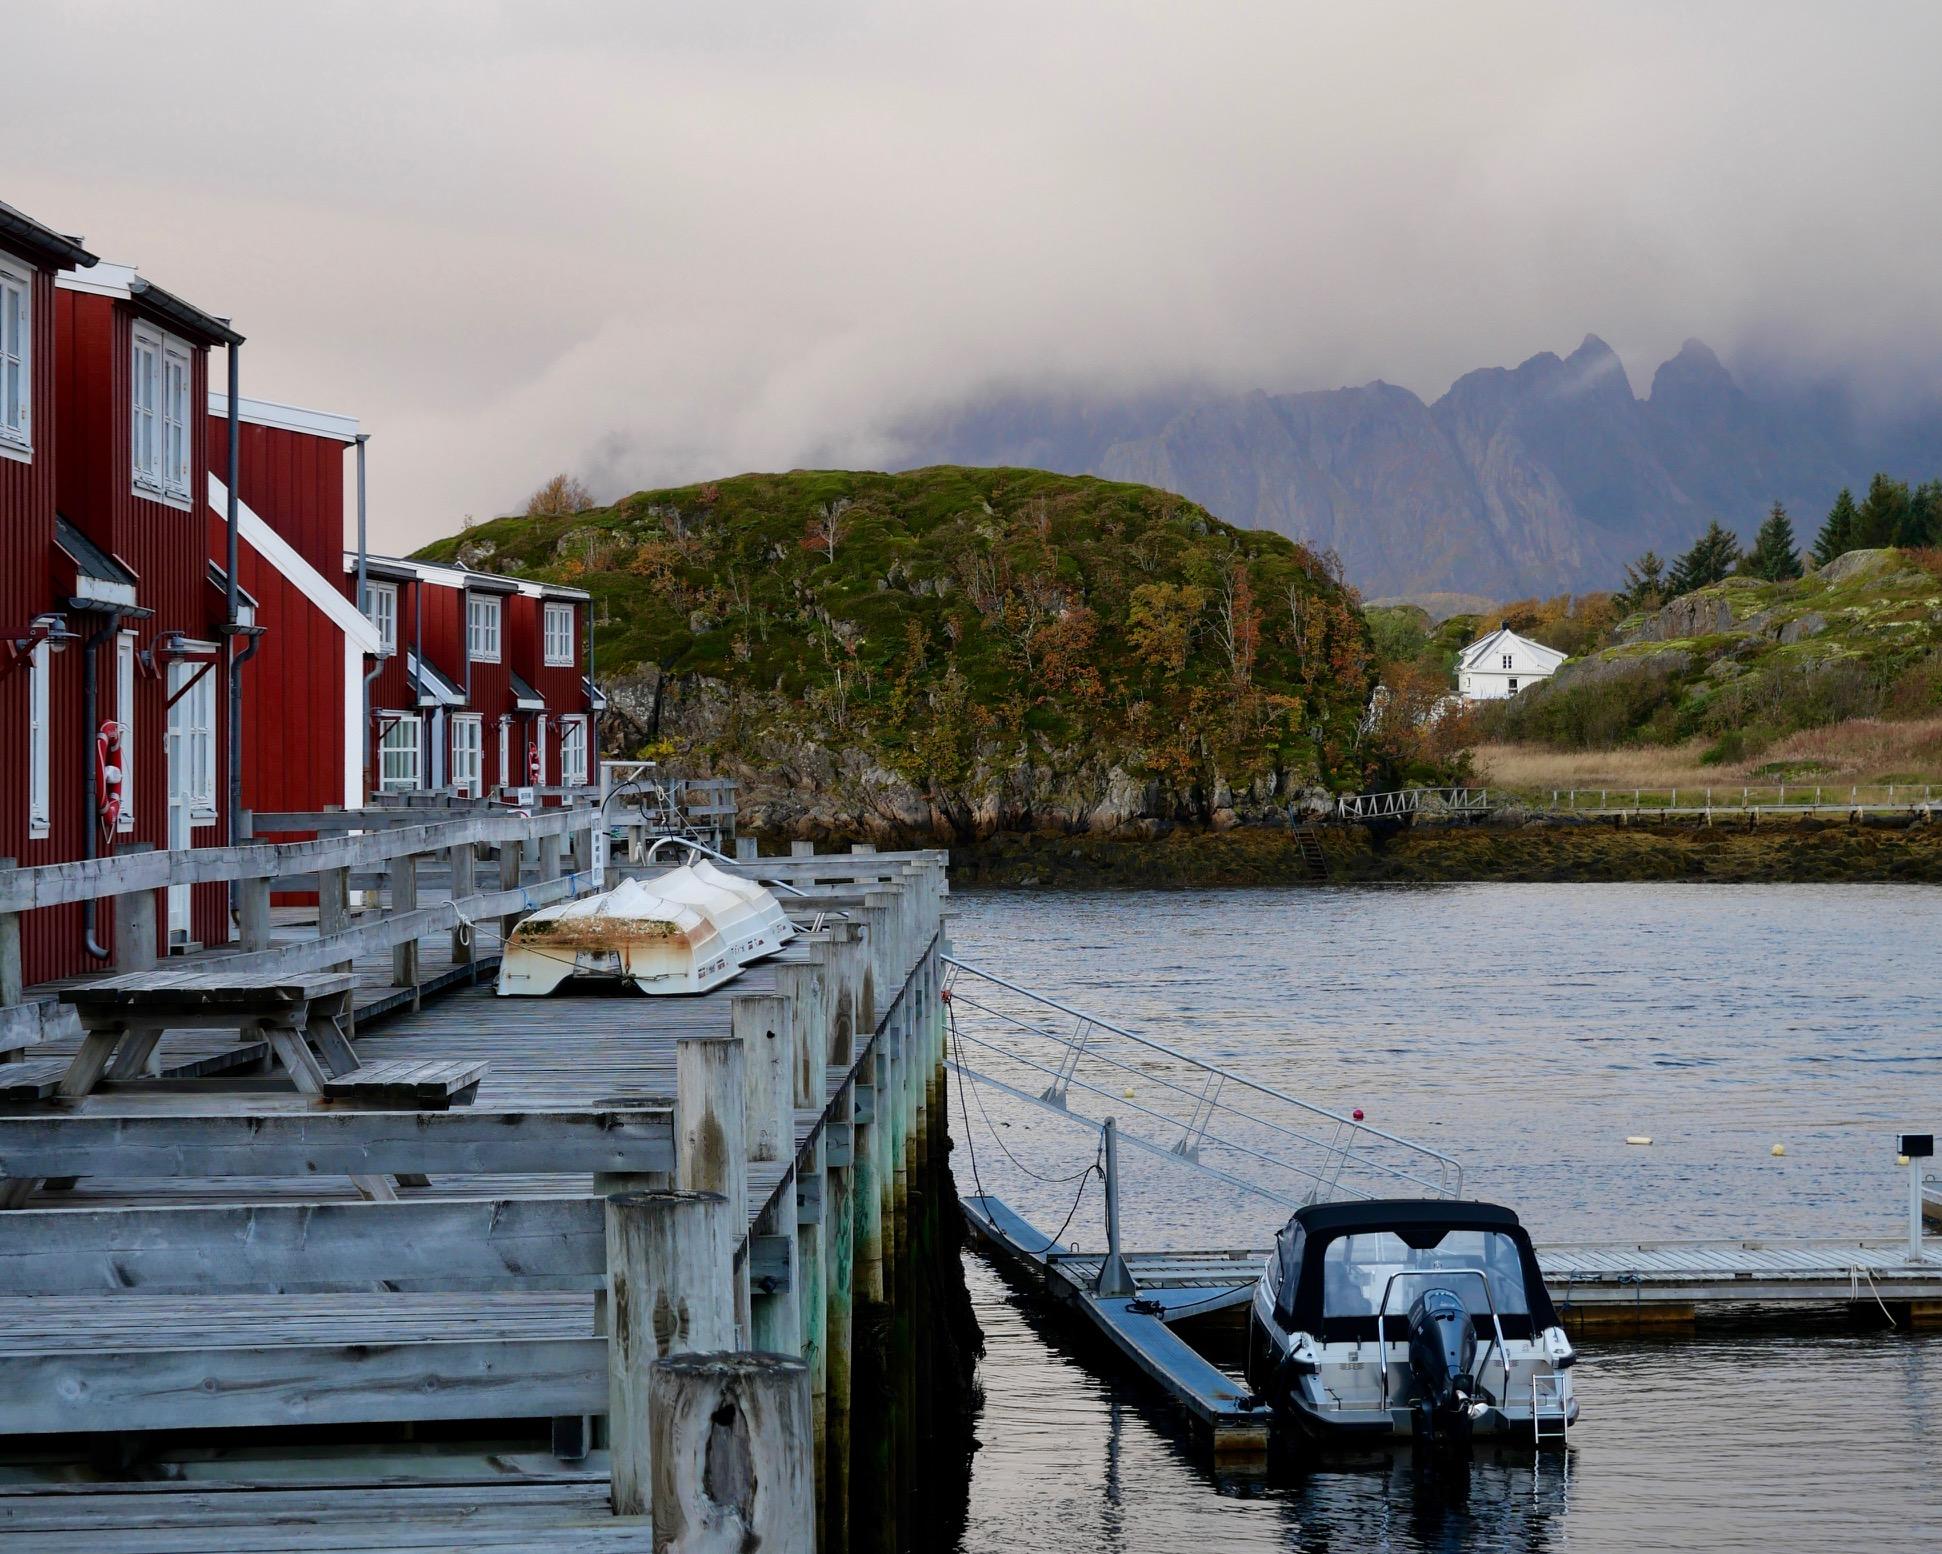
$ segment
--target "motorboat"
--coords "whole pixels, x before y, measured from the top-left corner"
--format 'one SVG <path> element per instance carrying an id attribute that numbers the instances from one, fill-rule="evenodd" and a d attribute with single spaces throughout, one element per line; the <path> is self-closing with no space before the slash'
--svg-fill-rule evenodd
<path id="1" fill-rule="evenodd" d="M 1483 1202 L 1443 1199 L 1397 1199 L 1322 1203 L 1299 1208 L 1279 1234 L 1254 1291 L 1250 1319 L 1249 1381 L 1285 1420 L 1321 1437 L 1401 1437 L 1448 1444 L 1521 1434 L 1541 1442 L 1564 1440 L 1579 1411 L 1569 1375 L 1576 1357 L 1546 1290 L 1529 1236 L 1511 1209 Z"/>
<path id="2" fill-rule="evenodd" d="M 652 881 L 625 881 L 613 890 L 536 911 L 522 920 L 504 943 L 496 988 L 499 996 L 546 996 L 570 980 L 630 981 L 652 996 L 708 992 L 736 976 L 746 963 L 730 952 L 728 940 L 713 918 L 688 901 L 663 893 L 664 876 Z"/>

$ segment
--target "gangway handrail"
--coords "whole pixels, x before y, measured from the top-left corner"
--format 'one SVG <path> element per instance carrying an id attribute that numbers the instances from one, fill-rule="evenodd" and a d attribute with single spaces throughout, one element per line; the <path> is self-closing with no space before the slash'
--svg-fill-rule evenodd
<path id="1" fill-rule="evenodd" d="M 1340 1187 L 1340 1170 L 1331 1176 L 1264 1152 L 1218 1134 L 1207 1132 L 1202 1136 L 1217 1146 L 1251 1158 L 1267 1165 L 1292 1172 L 1313 1182 L 1318 1186 Z M 1140 1104 L 1137 1100 L 1122 1096 L 1116 1097 L 1109 1091 L 1082 1079 L 1074 1079 L 1070 1082 L 1089 1093 L 1162 1123 L 1177 1124 L 1178 1119 Z M 1054 1071 L 1032 1060 L 961 1032 L 957 1038 L 959 1042 L 996 1054 L 1009 1062 L 1020 1064 L 1040 1074 L 1050 1074 Z M 1362 1161 L 1434 1193 L 1443 1191 L 1442 1184 L 1372 1161 Z M 1195 1158 L 1158 1145 L 1150 1145 L 1154 1151 L 1191 1164 L 1200 1164 Z M 1046 1110 L 1075 1115 L 1039 1096 L 1033 1100 Z M 968 1072 L 1014 1094 L 1018 1093 L 994 1078 L 967 1068 Z M 1137 1135 L 1122 1133 L 1122 1140 L 1143 1147 L 1149 1147 L 1148 1141 L 1140 1139 Z M 1355 1196 L 1366 1197 L 1370 1195 L 1354 1188 L 1348 1188 Z M 1315 1146 L 1329 1152 L 1330 1146 L 1319 1144 Z M 1276 1194 L 1277 1201 L 1284 1201 Z M 1087 1122 L 1091 1119 L 1078 1118 Z"/>
<path id="2" fill-rule="evenodd" d="M 1439 1151 L 1312 1102 L 1304 1100 L 1245 1075 L 1026 988 L 947 953 L 940 959 L 956 972 L 966 973 L 1147 1049 L 1314 1116 L 1325 1118 L 1347 1131 L 1350 1141 L 1359 1136 L 1380 1141 L 1437 1163 L 1439 1180 L 1454 1178 L 1454 1187 L 1441 1189 L 1458 1198 L 1462 1192 L 1462 1167 L 1459 1161 Z M 1421 1179 L 1376 1160 L 1356 1156 L 1356 1164 L 1421 1183 Z M 1322 1145 L 1317 1141 L 1314 1146 L 1340 1158 L 1337 1179 L 1353 1154 L 1349 1144 Z"/>
<path id="3" fill-rule="evenodd" d="M 1251 1156 L 1263 1163 L 1291 1171 L 1313 1180 L 1319 1186 L 1339 1186 L 1343 1166 L 1353 1154 L 1345 1146 L 1311 1136 L 1235 1107 L 1220 1108 L 1248 1122 L 1322 1152 L 1325 1158 L 1344 1157 L 1332 1177 L 1252 1148 L 1211 1130 L 1212 1116 L 1195 1123 L 1201 1140 Z M 1061 1086 L 1075 1086 L 1109 1101 L 1116 1099 L 1111 1093 L 1063 1069 L 1056 1070 L 1034 1060 L 962 1032 L 958 1039 L 1055 1079 Z M 1188 1087 L 1094 1049 L 1092 1058 L 1197 1102 L 1202 1097 Z M 1372 1157 L 1353 1156 L 1357 1164 L 1437 1194 L 1447 1191 L 1447 1183 L 1421 1176 Z M 1054 1041 L 1059 1037 L 959 994 L 967 1006 Z M 1180 1126 L 1180 1119 L 1125 1098 L 1118 1098 L 1136 1112 L 1171 1126 Z"/>

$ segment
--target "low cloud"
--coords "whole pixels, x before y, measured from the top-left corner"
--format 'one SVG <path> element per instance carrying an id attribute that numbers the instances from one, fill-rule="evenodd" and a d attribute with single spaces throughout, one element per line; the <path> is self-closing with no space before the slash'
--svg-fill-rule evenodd
<path id="1" fill-rule="evenodd" d="M 355 3 L 303 8 L 180 0 L 152 11 L 98 3 L 36 8 L 9 23 L 23 89 L 0 106 L 14 202 L 239 323 L 247 393 L 355 412 L 371 432 L 373 520 L 385 544 L 410 545 L 512 504 L 556 467 L 579 469 L 602 494 L 746 469 L 892 458 L 891 428 L 1002 383 L 1116 395 L 1175 380 L 1285 390 L 1385 378 L 1433 397 L 1459 372 L 1604 335 L 1640 386 L 1688 334 L 1737 355 L 1928 393 L 1942 348 L 1942 152 L 1931 110 L 1942 13 L 1929 6 L 1429 4 L 832 4 L 820 7 Z"/>

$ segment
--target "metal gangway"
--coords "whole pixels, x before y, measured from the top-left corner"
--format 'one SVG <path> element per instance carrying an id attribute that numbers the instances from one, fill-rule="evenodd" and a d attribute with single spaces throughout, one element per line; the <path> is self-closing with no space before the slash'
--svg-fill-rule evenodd
<path id="1" fill-rule="evenodd" d="M 1406 819 L 1418 814 L 1443 815 L 1488 814 L 1490 805 L 1488 788 L 1449 787 L 1445 788 L 1415 788 L 1339 796 L 1332 819 L 1355 822 L 1389 819 Z"/>
<path id="2" fill-rule="evenodd" d="M 1241 1191 L 1287 1207 L 1347 1198 L 1462 1196 L 1462 1167 L 1448 1155 L 1370 1125 L 1358 1114 L 1337 1112 L 946 955 L 946 998 L 951 1027 L 951 1065 L 964 1079 L 1100 1131 L 1114 1118 L 1118 1144 L 1192 1167 Z"/>

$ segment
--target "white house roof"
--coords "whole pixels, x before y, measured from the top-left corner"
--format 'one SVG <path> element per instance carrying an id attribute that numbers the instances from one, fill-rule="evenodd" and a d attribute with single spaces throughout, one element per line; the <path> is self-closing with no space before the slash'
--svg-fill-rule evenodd
<path id="1" fill-rule="evenodd" d="M 301 432 L 349 444 L 354 443 L 360 433 L 356 417 L 242 396 L 238 396 L 238 418 L 244 422 L 282 430 Z M 226 392 L 211 389 L 208 394 L 208 412 L 213 418 L 226 418 L 229 409 Z"/>
<path id="2" fill-rule="evenodd" d="M 379 653 L 380 641 L 377 630 L 347 597 L 305 561 L 265 520 L 239 499 L 238 506 L 239 538 L 286 578 L 363 653 Z M 212 473 L 208 477 L 207 501 L 211 510 L 220 517 L 226 513 L 227 486 Z"/>
<path id="3" fill-rule="evenodd" d="M 1488 656 L 1509 651 L 1517 653 L 1538 670 L 1549 671 L 1563 663 L 1568 655 L 1516 634 L 1507 627 L 1501 627 L 1463 649 L 1457 664 L 1460 670 L 1472 670 L 1487 666 L 1483 662 Z"/>

